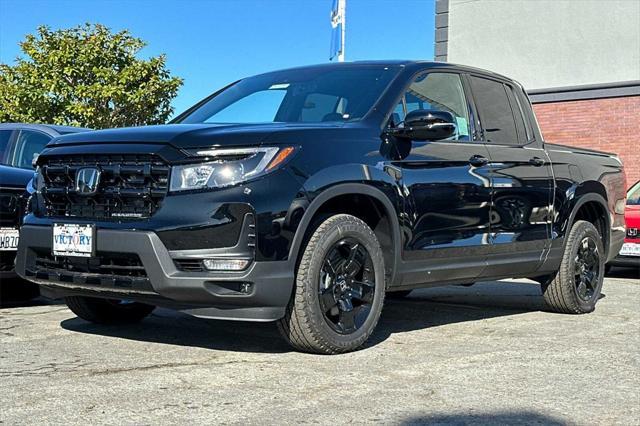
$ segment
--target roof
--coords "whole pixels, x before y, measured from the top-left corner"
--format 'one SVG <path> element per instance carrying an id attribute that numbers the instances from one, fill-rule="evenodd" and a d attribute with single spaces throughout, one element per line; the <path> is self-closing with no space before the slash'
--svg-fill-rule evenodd
<path id="1" fill-rule="evenodd" d="M 362 60 L 364 61 L 342 62 L 330 62 L 319 64 L 302 66 L 276 70 L 264 74 L 269 74 L 273 72 L 279 72 L 300 69 L 306 69 L 310 70 L 328 68 L 354 68 L 366 66 L 391 67 L 395 67 L 399 66 L 408 68 L 413 67 L 429 68 L 432 67 L 449 67 L 458 71 L 482 74 L 505 80 L 514 81 L 512 78 L 496 73 L 492 71 L 465 65 L 429 60 Z"/>
<path id="2" fill-rule="evenodd" d="M 42 131 L 49 134 L 54 134 L 58 135 L 63 134 L 83 132 L 92 130 L 93 129 L 79 127 L 59 125 L 47 124 L 19 123 L 0 123 L 0 129 L 8 129 L 13 130 L 17 129 L 28 130 L 35 130 Z"/>

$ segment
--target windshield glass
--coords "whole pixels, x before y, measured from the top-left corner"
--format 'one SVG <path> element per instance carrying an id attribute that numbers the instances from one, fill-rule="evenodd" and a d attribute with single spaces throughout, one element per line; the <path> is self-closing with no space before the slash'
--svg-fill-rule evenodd
<path id="1" fill-rule="evenodd" d="M 248 78 L 240 81 L 224 90 L 179 121 L 181 123 L 264 123 L 277 122 L 300 123 L 327 122 L 341 122 L 359 120 L 370 110 L 397 72 L 398 68 L 386 67 L 362 67 L 336 69 L 318 68 L 281 71 Z"/>
<path id="2" fill-rule="evenodd" d="M 639 181 L 628 191 L 627 196 L 627 205 L 636 205 L 640 206 L 640 181 Z"/>
<path id="3" fill-rule="evenodd" d="M 27 169 L 32 169 L 34 160 L 47 144 L 51 140 L 51 136 L 34 130 L 21 130 L 17 131 L 17 137 L 14 143 L 9 146 L 3 146 L 6 135 L 0 135 L 0 163 L 7 165 Z M 3 155 L 1 151 L 5 151 Z"/>

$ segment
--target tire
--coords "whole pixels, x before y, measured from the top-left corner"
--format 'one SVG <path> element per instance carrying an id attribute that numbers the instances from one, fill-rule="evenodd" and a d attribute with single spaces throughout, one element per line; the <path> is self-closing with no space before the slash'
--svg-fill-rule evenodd
<path id="1" fill-rule="evenodd" d="M 588 313 L 593 311 L 599 298 L 603 282 L 605 266 L 604 261 L 605 253 L 601 236 L 593 224 L 585 221 L 577 221 L 572 227 L 568 235 L 562 260 L 558 271 L 554 277 L 549 279 L 548 283 L 543 286 L 543 297 L 548 307 L 553 311 L 561 313 L 576 314 Z"/>
<path id="2" fill-rule="evenodd" d="M 154 306 L 136 302 L 125 302 L 120 300 L 104 299 L 79 296 L 71 296 L 64 299 L 70 310 L 80 318 L 93 323 L 102 324 L 122 324 L 135 323 L 140 321 L 149 315 L 155 308 Z"/>
<path id="3" fill-rule="evenodd" d="M 324 220 L 313 233 L 304 247 L 296 275 L 296 284 L 284 317 L 277 323 L 282 336 L 296 349 L 305 352 L 323 354 L 343 353 L 359 349 L 371 335 L 380 317 L 385 295 L 385 272 L 382 251 L 374 233 L 363 221 L 351 215 L 339 214 Z"/>
<path id="4" fill-rule="evenodd" d="M 397 300 L 406 298 L 413 291 L 411 290 L 403 290 L 401 291 L 397 291 L 387 292 L 385 297 L 387 298 L 385 299 L 392 299 Z"/>

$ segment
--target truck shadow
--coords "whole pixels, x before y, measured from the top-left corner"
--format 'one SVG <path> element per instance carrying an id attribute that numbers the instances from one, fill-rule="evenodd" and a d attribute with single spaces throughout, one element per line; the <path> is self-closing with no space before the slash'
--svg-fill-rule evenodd
<path id="1" fill-rule="evenodd" d="M 490 412 L 470 413 L 454 413 L 430 414 L 408 418 L 398 423 L 401 425 L 422 425 L 427 424 L 434 425 L 454 425 L 458 426 L 483 425 L 544 425 L 557 426 L 569 424 L 567 421 L 553 416 L 528 410 L 521 411 Z"/>
<path id="2" fill-rule="evenodd" d="M 640 268 L 636 268 L 630 267 L 627 268 L 623 267 L 613 267 L 610 272 L 606 274 L 607 279 L 608 278 L 636 279 L 640 281 Z"/>
<path id="3" fill-rule="evenodd" d="M 398 300 L 389 299 L 385 304 L 382 316 L 376 330 L 366 345 L 371 346 L 384 342 L 391 334 L 413 331 L 419 329 L 439 327 L 461 322 L 474 321 L 546 310 L 539 284 L 525 280 L 520 281 L 494 282 L 477 283 L 471 287 L 453 286 L 414 290 L 407 298 Z"/>
<path id="4" fill-rule="evenodd" d="M 474 321 L 542 310 L 543 306 L 539 285 L 527 281 L 517 282 L 497 282 L 479 283 L 471 287 L 452 286 L 417 290 L 404 300 L 389 299 L 386 303 L 378 326 L 366 347 L 371 347 L 383 342 L 392 334 L 428 328 L 439 327 L 461 322 Z M 150 317 L 138 324 L 123 326 L 109 326 L 92 324 L 75 317 L 61 321 L 62 328 L 75 332 L 163 344 L 198 347 L 209 349 L 245 352 L 272 353 L 288 352 L 292 350 L 280 337 L 275 323 L 251 323 L 201 319 L 164 309 L 157 309 Z"/>

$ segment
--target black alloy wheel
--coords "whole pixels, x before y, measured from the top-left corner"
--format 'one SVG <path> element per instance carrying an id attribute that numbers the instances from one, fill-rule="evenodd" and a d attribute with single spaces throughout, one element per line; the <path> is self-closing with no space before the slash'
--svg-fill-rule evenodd
<path id="1" fill-rule="evenodd" d="M 582 239 L 574 260 L 574 274 L 575 286 L 578 297 L 584 301 L 588 301 L 592 299 L 598 288 L 600 272 L 600 255 L 596 241 L 591 236 L 587 236 Z"/>
<path id="2" fill-rule="evenodd" d="M 341 334 L 351 334 L 363 326 L 371 311 L 371 306 L 375 292 L 375 276 L 373 270 L 371 257 L 366 249 L 362 244 L 351 238 L 344 238 L 333 245 L 325 257 L 320 273 L 319 286 L 319 298 L 324 318 L 332 329 Z"/>
<path id="3" fill-rule="evenodd" d="M 543 291 L 543 297 L 547 306 L 555 312 L 577 314 L 592 312 L 599 300 L 604 279 L 605 259 L 605 251 L 602 236 L 593 224 L 579 219 L 570 229 L 566 238 L 564 253 L 557 272 L 547 277 L 540 277 Z"/>
<path id="4" fill-rule="evenodd" d="M 386 286 L 385 264 L 382 249 L 373 230 L 362 219 L 346 214 L 337 214 L 326 218 L 319 218 L 313 232 L 304 246 L 296 273 L 295 287 L 283 318 L 278 321 L 278 327 L 283 337 L 295 348 L 302 351 L 320 354 L 333 354 L 349 352 L 360 348 L 372 334 L 379 320 L 384 302 Z"/>

